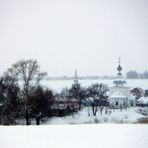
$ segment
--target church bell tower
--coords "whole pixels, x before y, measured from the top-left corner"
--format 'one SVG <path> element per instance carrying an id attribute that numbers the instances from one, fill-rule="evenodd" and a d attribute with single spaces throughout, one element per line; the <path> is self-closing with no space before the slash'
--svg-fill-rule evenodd
<path id="1" fill-rule="evenodd" d="M 119 57 L 117 71 L 118 71 L 117 75 L 117 79 L 119 79 L 112 82 L 116 85 L 115 86 L 119 87 L 120 86 L 125 86 L 123 85 L 127 82 L 121 78 L 123 78 L 121 71 L 122 71 L 121 63 L 121 59 Z"/>
<path id="2" fill-rule="evenodd" d="M 119 64 L 117 68 L 118 73 L 117 74 L 118 78 L 122 78 L 122 72 L 121 74 L 122 69 L 121 64 L 120 65 L 121 60 L 119 56 L 119 61 L 118 62 Z"/>
<path id="3" fill-rule="evenodd" d="M 78 81 L 77 70 L 75 70 L 75 74 L 74 81 L 72 86 L 75 88 L 79 88 L 80 86 L 79 82 Z"/>

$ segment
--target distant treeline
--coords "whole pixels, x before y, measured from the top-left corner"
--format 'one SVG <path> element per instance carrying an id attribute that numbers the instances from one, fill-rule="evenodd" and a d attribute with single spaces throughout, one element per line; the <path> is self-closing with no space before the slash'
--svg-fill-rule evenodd
<path id="1" fill-rule="evenodd" d="M 66 76 L 63 76 L 59 77 L 48 77 L 45 79 L 50 80 L 74 80 L 75 78 L 76 77 Z M 84 80 L 87 79 L 85 80 L 90 79 L 99 79 L 102 77 L 96 76 L 84 76 L 82 77 L 82 76 L 77 78 L 80 80 Z"/>
<path id="2" fill-rule="evenodd" d="M 106 76 L 100 77 L 102 76 L 81 76 L 77 78 L 80 80 L 90 80 L 103 79 L 114 79 L 117 77 L 113 76 Z M 73 80 L 76 78 L 74 77 L 65 76 L 61 77 L 47 77 L 46 80 Z"/>
<path id="3" fill-rule="evenodd" d="M 144 79 L 147 79 L 148 77 L 148 71 L 142 72 L 144 73 L 139 73 L 135 70 L 130 70 L 132 71 L 128 71 L 126 74 L 126 78 L 131 79 L 139 79 L 137 78 L 142 79 L 140 78 Z"/>

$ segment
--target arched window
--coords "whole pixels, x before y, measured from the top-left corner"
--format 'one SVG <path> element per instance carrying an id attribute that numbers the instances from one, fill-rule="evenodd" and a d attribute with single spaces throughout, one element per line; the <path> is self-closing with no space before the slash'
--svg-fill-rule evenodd
<path id="1" fill-rule="evenodd" d="M 126 105 L 125 102 L 125 100 L 123 104 L 125 106 Z"/>
<path id="2" fill-rule="evenodd" d="M 133 106 L 133 101 L 131 101 L 131 106 Z"/>
<path id="3" fill-rule="evenodd" d="M 116 101 L 116 106 L 118 106 L 118 101 Z"/>

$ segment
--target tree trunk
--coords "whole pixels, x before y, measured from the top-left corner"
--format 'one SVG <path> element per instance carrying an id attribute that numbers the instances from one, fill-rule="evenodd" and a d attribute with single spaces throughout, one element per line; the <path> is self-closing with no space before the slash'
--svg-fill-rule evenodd
<path id="1" fill-rule="evenodd" d="M 96 116 L 97 110 L 97 106 L 96 105 L 92 105 L 92 107 L 93 115 Z"/>
<path id="2" fill-rule="evenodd" d="M 103 106 L 101 106 L 100 109 L 100 114 L 102 115 L 103 110 Z"/>
<path id="3" fill-rule="evenodd" d="M 26 125 L 31 125 L 31 122 L 28 111 L 26 108 L 25 115 Z"/>
<path id="4" fill-rule="evenodd" d="M 81 104 L 82 106 L 81 101 L 81 99 L 79 102 L 79 110 L 81 110 Z"/>
<path id="5" fill-rule="evenodd" d="M 28 118 L 26 118 L 26 125 L 30 125 L 30 122 Z"/>
<path id="6" fill-rule="evenodd" d="M 36 117 L 36 125 L 40 125 L 40 117 Z"/>

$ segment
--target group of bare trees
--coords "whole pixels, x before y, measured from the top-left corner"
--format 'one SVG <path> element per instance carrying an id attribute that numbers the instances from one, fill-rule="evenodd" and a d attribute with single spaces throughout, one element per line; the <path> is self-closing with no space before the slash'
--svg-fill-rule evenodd
<path id="1" fill-rule="evenodd" d="M 82 87 L 79 85 L 77 86 L 73 85 L 68 89 L 69 88 L 64 88 L 61 92 L 61 96 L 67 98 L 74 98 L 78 100 L 79 106 L 79 110 L 81 110 L 81 106 L 83 105 L 84 106 L 91 106 L 92 108 L 93 115 L 96 116 L 96 114 L 99 108 L 101 115 L 104 107 L 104 106 L 108 106 L 107 93 L 108 89 L 107 85 L 103 84 L 100 84 L 96 83 L 86 88 Z"/>
<path id="2" fill-rule="evenodd" d="M 36 121 L 38 125 L 41 117 L 45 115 L 46 112 L 52 101 L 49 101 L 52 99 L 53 95 L 52 91 L 46 88 L 46 89 L 40 86 L 40 82 L 47 74 L 46 72 L 42 72 L 40 71 L 40 67 L 37 61 L 35 60 L 21 60 L 12 65 L 12 67 L 7 70 L 0 79 L 0 98 L 1 106 L 0 108 L 1 112 L 1 116 L 0 120 L 1 124 L 15 124 L 15 118 L 23 116 L 26 121 L 26 125 L 30 125 L 31 123 L 31 119 L 32 117 L 36 118 Z"/>
<path id="3" fill-rule="evenodd" d="M 107 98 L 107 94 L 106 94 L 108 90 L 108 89 L 107 85 L 103 84 L 99 84 L 97 83 L 92 85 L 88 88 L 88 92 L 89 96 L 90 97 L 94 100 L 91 101 L 91 104 L 94 117 L 95 116 L 98 110 L 98 108 L 99 108 L 101 115 L 104 107 L 105 106 L 109 105 L 108 104 Z"/>
<path id="4" fill-rule="evenodd" d="M 126 78 L 133 79 L 142 79 L 140 78 L 144 79 L 147 79 L 148 77 L 148 72 L 146 69 L 145 71 L 140 73 L 135 70 L 130 70 L 132 71 L 128 71 L 126 74 Z"/>

